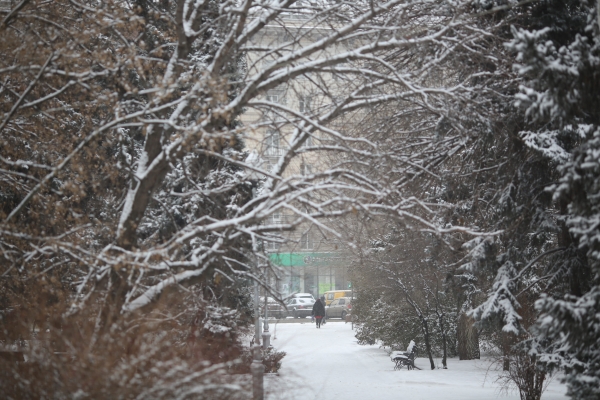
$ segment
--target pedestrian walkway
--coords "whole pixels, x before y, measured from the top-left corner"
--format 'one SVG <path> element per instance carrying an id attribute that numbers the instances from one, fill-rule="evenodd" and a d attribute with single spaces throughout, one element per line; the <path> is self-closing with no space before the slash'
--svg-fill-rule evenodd
<path id="1" fill-rule="evenodd" d="M 496 399 L 519 400 L 516 390 L 506 396 L 501 393 L 496 383 L 497 372 L 489 369 L 489 362 L 477 360 L 469 361 L 449 360 L 447 369 L 429 370 L 429 360 L 418 357 L 415 364 L 424 370 L 393 370 L 394 364 L 383 349 L 376 346 L 358 346 L 350 323 L 328 323 L 320 329 L 315 329 L 315 325 L 308 320 L 303 324 L 283 324 L 271 325 L 272 343 L 277 349 L 287 353 L 279 376 L 266 377 L 265 387 L 268 400 L 295 399 L 389 400 L 403 398 L 414 400 L 475 400 Z M 541 400 L 565 400 L 566 388 L 556 380 L 551 383 Z"/>

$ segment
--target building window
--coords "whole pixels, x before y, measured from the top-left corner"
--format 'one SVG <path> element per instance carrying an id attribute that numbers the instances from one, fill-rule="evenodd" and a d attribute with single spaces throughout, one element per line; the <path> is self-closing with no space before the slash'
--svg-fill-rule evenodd
<path id="1" fill-rule="evenodd" d="M 308 164 L 303 163 L 302 165 L 301 163 L 300 169 L 301 175 L 307 176 L 312 174 L 312 166 Z"/>
<path id="2" fill-rule="evenodd" d="M 299 111 L 302 112 L 306 112 L 307 108 L 305 99 L 304 98 L 300 98 L 299 101 Z"/>
<path id="3" fill-rule="evenodd" d="M 277 211 L 272 214 L 271 213 L 270 219 L 273 224 L 281 224 L 283 219 L 281 213 Z"/>
<path id="4" fill-rule="evenodd" d="M 280 140 L 280 133 L 277 131 L 268 131 L 266 138 L 266 156 L 277 156 L 281 155 Z"/>
<path id="5" fill-rule="evenodd" d="M 285 104 L 285 100 L 284 91 L 277 89 L 268 91 L 265 95 L 265 101 L 274 104 Z M 277 111 L 277 106 L 265 106 L 262 112 L 264 118 L 272 120 L 278 120 L 282 119 L 281 113 Z"/>
<path id="6" fill-rule="evenodd" d="M 299 104 L 298 108 L 301 113 L 305 113 L 310 111 L 311 101 L 310 97 L 304 96 L 300 96 L 299 99 L 298 104 Z"/>
<path id="7" fill-rule="evenodd" d="M 279 103 L 279 95 L 277 94 L 267 94 L 266 97 L 266 101 L 274 103 Z"/>
<path id="8" fill-rule="evenodd" d="M 270 251 L 276 251 L 280 249 L 281 247 L 281 243 L 277 242 L 266 241 L 265 244 L 265 250 Z"/>
<path id="9" fill-rule="evenodd" d="M 313 249 L 313 244 L 312 239 L 309 232 L 305 232 L 307 233 L 303 233 L 301 237 L 301 249 L 304 250 L 308 250 Z"/>
<path id="10" fill-rule="evenodd" d="M 337 106 L 341 105 L 345 100 L 346 99 L 342 96 L 332 96 L 331 99 L 332 99 L 332 103 Z"/>

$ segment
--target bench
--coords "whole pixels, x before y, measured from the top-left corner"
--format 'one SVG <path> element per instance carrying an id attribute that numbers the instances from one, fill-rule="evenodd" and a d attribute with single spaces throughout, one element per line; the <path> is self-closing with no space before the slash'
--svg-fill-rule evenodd
<path id="1" fill-rule="evenodd" d="M 414 361 L 416 357 L 416 351 L 413 346 L 413 350 L 409 353 L 410 352 L 402 352 L 396 351 L 392 352 L 390 356 L 392 361 L 395 363 L 394 370 L 398 370 L 406 366 L 407 370 L 416 369 L 421 369 L 415 366 Z"/>

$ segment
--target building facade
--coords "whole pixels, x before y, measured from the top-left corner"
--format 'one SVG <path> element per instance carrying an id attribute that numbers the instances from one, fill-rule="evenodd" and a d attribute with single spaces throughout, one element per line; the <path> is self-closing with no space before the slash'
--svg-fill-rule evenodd
<path id="1" fill-rule="evenodd" d="M 342 90 L 342 84 L 333 73 L 324 72 L 313 75 L 305 73 L 285 85 L 268 91 L 260 97 L 270 106 L 250 108 L 240 118 L 246 129 L 246 146 L 251 155 L 249 162 L 269 172 L 286 153 L 290 144 L 290 137 L 304 116 L 316 115 L 331 104 Z M 262 244 L 272 264 L 280 267 L 281 274 L 273 282 L 283 296 L 298 292 L 307 292 L 318 298 L 324 291 L 348 289 L 351 285 L 348 273 L 349 258 L 339 250 L 339 242 L 310 222 L 306 220 L 291 231 L 281 233 L 283 240 L 264 240 Z M 268 68 L 278 57 L 319 40 L 332 31 L 329 27 L 312 26 L 307 16 L 299 12 L 286 15 L 283 20 L 268 26 L 262 35 L 255 38 L 253 45 L 257 50 L 248 52 L 246 63 L 249 75 L 260 73 L 262 69 Z M 331 160 L 320 152 L 302 151 L 295 155 L 290 165 L 283 174 L 284 178 L 295 174 L 308 177 L 326 169 Z M 286 208 L 270 215 L 266 223 L 284 225 L 299 216 Z M 321 145 L 326 139 L 317 131 L 311 134 L 302 147 L 308 150 Z"/>

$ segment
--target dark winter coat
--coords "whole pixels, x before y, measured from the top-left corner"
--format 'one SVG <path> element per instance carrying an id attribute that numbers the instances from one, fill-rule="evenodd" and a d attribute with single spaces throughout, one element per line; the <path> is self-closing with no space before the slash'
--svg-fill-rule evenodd
<path id="1" fill-rule="evenodd" d="M 323 303 L 322 303 L 320 299 L 317 299 L 313 306 L 312 313 L 313 316 L 319 316 L 324 317 L 325 315 L 325 307 Z"/>

